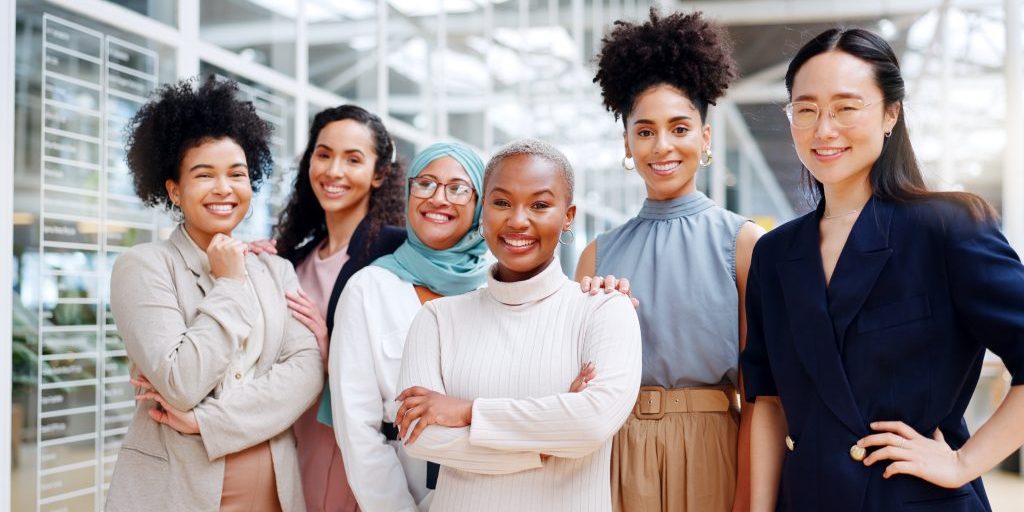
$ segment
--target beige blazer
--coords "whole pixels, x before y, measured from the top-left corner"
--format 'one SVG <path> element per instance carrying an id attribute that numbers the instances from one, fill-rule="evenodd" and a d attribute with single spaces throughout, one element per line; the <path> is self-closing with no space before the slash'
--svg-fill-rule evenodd
<path id="1" fill-rule="evenodd" d="M 146 411 L 154 406 L 149 402 L 140 404 L 121 446 L 104 507 L 109 511 L 217 511 L 221 497 L 225 456 L 269 440 L 280 502 L 285 512 L 305 510 L 294 438 L 290 426 L 318 397 L 323 385 L 322 361 L 313 334 L 289 314 L 284 293 L 299 287 L 292 265 L 281 258 L 264 254 L 246 256 L 246 266 L 258 300 L 242 280 L 214 279 L 203 270 L 202 255 L 179 226 L 167 241 L 138 245 L 116 259 L 111 278 L 111 309 L 132 366 L 132 375 L 143 374 L 175 409 L 195 411 L 201 435 L 184 435 L 151 419 Z M 249 335 L 259 307 L 265 321 L 265 343 L 252 380 L 238 388 L 222 389 L 222 381 L 234 351 Z"/>

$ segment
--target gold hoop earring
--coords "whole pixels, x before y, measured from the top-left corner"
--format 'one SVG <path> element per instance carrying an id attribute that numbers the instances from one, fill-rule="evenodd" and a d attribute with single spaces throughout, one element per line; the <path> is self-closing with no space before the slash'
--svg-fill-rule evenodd
<path id="1" fill-rule="evenodd" d="M 699 159 L 699 163 L 700 167 L 708 168 L 712 164 L 713 160 L 713 155 L 709 146 L 704 151 Z"/>
<path id="2" fill-rule="evenodd" d="M 628 156 L 624 156 L 621 163 L 622 167 L 627 171 L 632 171 L 636 168 L 634 160 Z"/>

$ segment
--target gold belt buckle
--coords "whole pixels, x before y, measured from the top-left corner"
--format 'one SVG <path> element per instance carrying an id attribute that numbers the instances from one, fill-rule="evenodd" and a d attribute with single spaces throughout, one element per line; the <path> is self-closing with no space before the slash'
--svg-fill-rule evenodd
<path id="1" fill-rule="evenodd" d="M 657 420 L 662 418 L 665 414 L 665 408 L 666 390 L 660 386 L 642 386 L 640 389 L 639 397 L 634 408 L 634 414 L 638 419 L 651 420 Z"/>

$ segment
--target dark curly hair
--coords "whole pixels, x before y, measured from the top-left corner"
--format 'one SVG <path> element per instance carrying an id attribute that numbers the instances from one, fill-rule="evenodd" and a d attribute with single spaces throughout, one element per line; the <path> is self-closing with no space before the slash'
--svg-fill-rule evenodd
<path id="1" fill-rule="evenodd" d="M 277 228 L 277 247 L 281 256 L 296 264 L 303 258 L 327 236 L 325 213 L 314 193 L 309 175 L 311 159 L 316 147 L 317 138 L 324 127 L 333 122 L 350 119 L 360 123 L 367 127 L 373 135 L 376 160 L 374 167 L 375 178 L 383 178 L 381 185 L 371 189 L 369 200 L 367 242 L 362 249 L 367 251 L 372 247 L 383 225 L 404 226 L 404 175 L 397 159 L 392 163 L 392 156 L 398 150 L 379 116 L 353 104 L 324 109 L 316 115 L 310 128 L 307 145 L 300 160 L 293 190 L 287 205 L 281 212 Z"/>
<path id="2" fill-rule="evenodd" d="M 639 25 L 621 20 L 615 21 L 615 28 L 602 39 L 602 47 L 598 57 L 598 71 L 594 79 L 601 89 L 605 107 L 624 122 L 634 108 L 637 96 L 653 86 L 667 84 L 685 93 L 697 108 L 703 121 L 707 115 L 708 104 L 714 105 L 737 75 L 737 68 L 732 56 L 732 45 L 725 28 L 703 18 L 700 12 L 690 14 L 674 13 L 662 18 L 652 7 L 649 20 Z"/>
<path id="3" fill-rule="evenodd" d="M 166 180 L 179 181 L 181 162 L 185 152 L 207 141 L 230 138 L 244 150 L 252 188 L 255 192 L 272 171 L 272 158 L 268 143 L 272 127 L 259 117 L 251 102 L 237 100 L 237 83 L 227 80 L 219 80 L 210 75 L 200 85 L 198 78 L 184 80 L 158 88 L 153 94 L 154 99 L 145 104 L 135 115 L 126 127 L 126 162 L 131 173 L 137 196 L 148 206 L 170 209 L 172 204 L 165 187 Z"/>

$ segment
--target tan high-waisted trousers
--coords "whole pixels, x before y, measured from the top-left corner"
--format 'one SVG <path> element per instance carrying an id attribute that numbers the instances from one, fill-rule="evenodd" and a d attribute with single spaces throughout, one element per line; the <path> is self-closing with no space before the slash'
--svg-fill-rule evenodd
<path id="1" fill-rule="evenodd" d="M 611 459 L 613 508 L 617 512 L 728 512 L 732 507 L 735 492 L 737 467 L 738 414 L 734 388 L 722 386 L 665 390 L 659 387 L 642 387 L 636 407 L 614 439 Z"/>
<path id="2" fill-rule="evenodd" d="M 281 507 L 278 496 L 272 457 L 269 442 L 264 442 L 246 449 L 226 456 L 223 487 L 220 512 L 281 512 Z"/>

